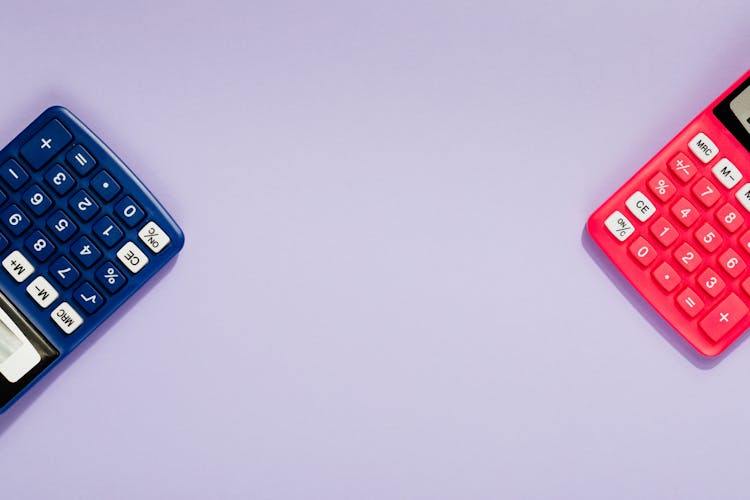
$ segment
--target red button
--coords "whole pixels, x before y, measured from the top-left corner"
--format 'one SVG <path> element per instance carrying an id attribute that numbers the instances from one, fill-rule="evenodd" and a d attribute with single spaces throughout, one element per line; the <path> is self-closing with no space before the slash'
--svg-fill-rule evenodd
<path id="1" fill-rule="evenodd" d="M 676 188 L 672 185 L 672 181 L 663 173 L 659 172 L 648 182 L 648 186 L 654 194 L 660 201 L 665 202 L 672 198 L 672 197 L 676 192 Z"/>
<path id="2" fill-rule="evenodd" d="M 713 252 L 721 246 L 723 239 L 718 231 L 709 224 L 705 222 L 695 233 L 695 237 L 704 248 L 709 252 Z"/>
<path id="3" fill-rule="evenodd" d="M 692 191 L 697 198 L 701 201 L 701 203 L 707 207 L 711 207 L 713 205 L 719 200 L 721 196 L 717 187 L 704 177 L 696 182 L 692 187 Z"/>
<path id="4" fill-rule="evenodd" d="M 735 250 L 729 248 L 719 256 L 718 261 L 724 270 L 733 278 L 737 278 L 746 268 L 746 264 Z"/>
<path id="5" fill-rule="evenodd" d="M 675 260 L 680 263 L 685 270 L 692 273 L 701 263 L 702 259 L 698 252 L 691 246 L 687 243 L 684 243 L 675 250 L 674 255 Z"/>
<path id="6" fill-rule="evenodd" d="M 725 335 L 746 316 L 748 312 L 748 308 L 742 300 L 733 293 L 731 293 L 722 301 L 705 317 L 699 323 L 700 326 L 709 337 L 715 341 L 717 341 Z"/>
<path id="7" fill-rule="evenodd" d="M 678 303 L 683 310 L 689 317 L 693 318 L 703 309 L 704 305 L 703 301 L 700 298 L 695 291 L 688 287 L 676 297 Z"/>
<path id="8" fill-rule="evenodd" d="M 750 253 L 750 231 L 749 231 L 744 234 L 743 234 L 739 240 L 739 242 L 746 251 Z"/>
<path id="9" fill-rule="evenodd" d="M 746 294 L 750 295 L 750 277 L 749 277 L 743 281 L 741 285 L 742 289 L 744 290 Z"/>
<path id="10" fill-rule="evenodd" d="M 684 183 L 689 182 L 697 172 L 697 169 L 693 163 L 684 153 L 680 152 L 671 159 L 668 164 L 671 169 L 678 178 Z"/>
<path id="11" fill-rule="evenodd" d="M 676 288 L 681 279 L 677 273 L 668 263 L 664 262 L 657 267 L 653 272 L 654 279 L 660 284 L 665 291 L 670 292 Z"/>
<path id="12" fill-rule="evenodd" d="M 706 268 L 698 277 L 697 280 L 699 284 L 710 296 L 714 298 L 725 289 L 725 283 L 717 273 L 717 272 L 710 268 Z"/>
<path id="13" fill-rule="evenodd" d="M 697 221 L 699 214 L 696 208 L 688 200 L 682 197 L 672 206 L 672 214 L 687 228 Z"/>
<path id="14" fill-rule="evenodd" d="M 716 217 L 727 230 L 728 232 L 733 233 L 737 231 L 742 226 L 744 219 L 740 213 L 733 207 L 727 203 L 720 208 L 716 213 Z"/>
<path id="15" fill-rule="evenodd" d="M 669 221 L 663 217 L 660 217 L 654 224 L 649 227 L 652 234 L 662 245 L 666 247 L 672 244 L 679 236 L 677 231 Z"/>
<path id="16" fill-rule="evenodd" d="M 629 250 L 631 254 L 641 265 L 645 267 L 652 263 L 656 259 L 657 255 L 653 246 L 643 237 L 639 237 L 630 245 Z"/>

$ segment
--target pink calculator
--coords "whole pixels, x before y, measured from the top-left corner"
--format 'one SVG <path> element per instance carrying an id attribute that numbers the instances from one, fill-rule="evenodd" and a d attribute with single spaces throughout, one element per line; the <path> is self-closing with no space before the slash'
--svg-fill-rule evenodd
<path id="1" fill-rule="evenodd" d="M 721 353 L 750 327 L 750 71 L 713 102 L 592 214 L 587 225 L 590 235 L 619 270 L 660 315 L 699 352 L 706 356 L 715 356 Z"/>

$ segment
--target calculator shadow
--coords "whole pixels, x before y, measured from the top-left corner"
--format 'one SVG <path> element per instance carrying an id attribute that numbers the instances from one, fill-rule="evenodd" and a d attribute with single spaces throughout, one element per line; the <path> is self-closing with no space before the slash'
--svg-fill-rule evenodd
<path id="1" fill-rule="evenodd" d="M 0 438 L 13 424 L 36 400 L 62 374 L 97 342 L 100 337 L 104 335 L 119 322 L 120 318 L 124 316 L 168 274 L 176 264 L 179 258 L 179 253 L 151 278 L 101 325 L 97 328 L 96 332 L 83 341 L 76 349 L 57 364 L 45 375 L 22 397 L 4 413 L 0 415 Z"/>
<path id="2" fill-rule="evenodd" d="M 711 369 L 737 348 L 738 345 L 744 342 L 743 336 L 726 349 L 721 355 L 714 357 L 706 357 L 700 354 L 681 337 L 648 303 L 627 280 L 614 265 L 590 236 L 584 224 L 581 239 L 582 245 L 592 259 L 629 302 L 657 331 L 665 339 L 681 354 L 696 367 L 702 369 Z"/>

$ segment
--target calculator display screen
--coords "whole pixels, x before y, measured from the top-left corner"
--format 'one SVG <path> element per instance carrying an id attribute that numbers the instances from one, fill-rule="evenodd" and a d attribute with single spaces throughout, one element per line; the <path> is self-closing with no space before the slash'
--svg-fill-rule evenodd
<path id="1" fill-rule="evenodd" d="M 730 101 L 729 105 L 732 112 L 746 130 L 750 133 L 750 86 L 748 86 L 738 95 Z"/>
<path id="2" fill-rule="evenodd" d="M 2 321 L 0 321 L 0 363 L 4 362 L 18 350 L 23 344 L 19 338 L 10 330 L 9 326 Z"/>
<path id="3" fill-rule="evenodd" d="M 721 122 L 748 151 L 750 151 L 750 79 L 741 84 L 724 99 L 714 110 L 714 114 Z"/>

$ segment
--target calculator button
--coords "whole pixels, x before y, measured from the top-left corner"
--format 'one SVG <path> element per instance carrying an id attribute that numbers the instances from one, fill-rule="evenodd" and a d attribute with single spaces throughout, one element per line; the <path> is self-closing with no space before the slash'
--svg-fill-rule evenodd
<path id="1" fill-rule="evenodd" d="M 16 282 L 20 283 L 27 279 L 34 272 L 35 268 L 21 252 L 17 250 L 13 250 L 2 262 L 2 264 L 5 269 L 13 278 Z"/>
<path id="2" fill-rule="evenodd" d="M 82 236 L 71 245 L 70 251 L 83 266 L 87 268 L 91 267 L 101 256 L 101 252 L 86 236 Z"/>
<path id="3" fill-rule="evenodd" d="M 40 307 L 45 308 L 49 307 L 59 296 L 58 291 L 42 276 L 38 276 L 27 286 L 26 291 Z"/>
<path id="4" fill-rule="evenodd" d="M 648 185 L 653 194 L 662 202 L 669 201 L 676 192 L 676 188 L 672 185 L 672 181 L 663 173 L 659 171 L 648 183 Z"/>
<path id="5" fill-rule="evenodd" d="M 675 155 L 668 163 L 669 166 L 672 171 L 681 182 L 686 183 L 691 180 L 697 172 L 697 168 L 689 158 L 684 153 L 680 152 Z"/>
<path id="6" fill-rule="evenodd" d="M 2 205 L 7 199 L 7 198 L 6 194 L 2 191 L 0 189 L 0 205 Z"/>
<path id="7" fill-rule="evenodd" d="M 629 250 L 631 254 L 642 266 L 646 267 L 654 261 L 657 257 L 656 252 L 652 245 L 643 237 L 639 237 L 630 245 Z"/>
<path id="8" fill-rule="evenodd" d="M 100 198 L 106 202 L 111 201 L 121 190 L 120 185 L 105 171 L 101 171 L 91 179 L 90 187 Z"/>
<path id="9" fill-rule="evenodd" d="M 92 314 L 103 305 L 104 300 L 100 294 L 92 287 L 90 283 L 85 282 L 76 289 L 73 294 L 75 300 L 88 314 Z"/>
<path id="10" fill-rule="evenodd" d="M 29 176 L 25 170 L 12 158 L 4 163 L 0 168 L 0 176 L 13 191 L 16 191 L 28 180 Z"/>
<path id="11" fill-rule="evenodd" d="M 691 246 L 687 243 L 684 243 L 675 250 L 674 255 L 675 260 L 688 272 L 693 272 L 702 263 L 702 259 L 698 252 Z"/>
<path id="12" fill-rule="evenodd" d="M 735 250 L 729 248 L 719 256 L 718 261 L 721 266 L 732 278 L 736 278 L 747 268 L 745 263 Z"/>
<path id="13" fill-rule="evenodd" d="M 73 333 L 84 321 L 81 317 L 70 304 L 66 302 L 62 302 L 53 310 L 50 316 L 52 319 L 64 333 L 69 334 Z"/>
<path id="14" fill-rule="evenodd" d="M 55 119 L 47 124 L 26 143 L 20 149 L 21 154 L 35 170 L 39 169 L 51 159 L 65 146 L 72 140 L 72 136 L 58 120 Z"/>
<path id="15" fill-rule="evenodd" d="M 689 143 L 689 147 L 693 154 L 704 163 L 708 163 L 718 154 L 719 150 L 710 138 L 703 133 L 698 133 Z"/>
<path id="16" fill-rule="evenodd" d="M 112 262 L 108 261 L 96 270 L 95 275 L 98 282 L 111 294 L 116 293 L 127 281 L 122 272 L 112 263 Z"/>
<path id="17" fill-rule="evenodd" d="M 131 228 L 136 225 L 144 218 L 145 214 L 141 208 L 128 196 L 127 196 L 117 203 L 114 210 L 118 217 L 122 220 Z"/>
<path id="18" fill-rule="evenodd" d="M 62 243 L 68 240 L 77 232 L 77 225 L 62 211 L 58 209 L 47 221 L 47 226 L 55 237 L 59 239 Z"/>
<path id="19" fill-rule="evenodd" d="M 719 232 L 708 223 L 704 223 L 695 233 L 695 237 L 707 252 L 713 252 L 721 246 L 723 239 Z"/>
<path id="20" fill-rule="evenodd" d="M 72 166 L 79 175 L 84 176 L 88 174 L 96 165 L 96 161 L 84 147 L 80 145 L 75 145 L 66 155 L 66 160 L 69 165 Z"/>
<path id="21" fill-rule="evenodd" d="M 633 215 L 643 223 L 647 220 L 656 212 L 653 204 L 641 191 L 637 191 L 626 200 L 626 205 Z"/>
<path id="22" fill-rule="evenodd" d="M 704 206 L 709 207 L 713 205 L 720 199 L 721 195 L 715 185 L 710 182 L 707 178 L 703 177 L 693 185 L 692 190 L 693 193 Z"/>
<path id="23" fill-rule="evenodd" d="M 131 241 L 128 241 L 116 254 L 118 258 L 127 268 L 131 273 L 135 274 L 139 272 L 149 261 L 148 257 Z"/>
<path id="24" fill-rule="evenodd" d="M 49 272 L 56 281 L 65 288 L 68 288 L 75 283 L 81 273 L 71 264 L 69 260 L 62 256 L 60 256 L 50 264 Z"/>
<path id="25" fill-rule="evenodd" d="M 691 318 L 695 317 L 704 307 L 704 303 L 700 298 L 695 291 L 688 287 L 677 296 L 676 300 L 684 312 Z"/>
<path id="26" fill-rule="evenodd" d="M 52 168 L 47 171 L 44 177 L 48 185 L 60 196 L 64 195 L 74 187 L 75 181 L 71 175 L 63 167 L 56 163 Z"/>
<path id="27" fill-rule="evenodd" d="M 749 277 L 745 279 L 741 284 L 742 289 L 744 290 L 746 294 L 750 295 L 750 277 Z"/>
<path id="28" fill-rule="evenodd" d="M 25 246 L 34 257 L 41 262 L 45 261 L 55 252 L 55 247 L 40 231 L 36 230 L 25 240 Z"/>
<path id="29" fill-rule="evenodd" d="M 684 227 L 689 227 L 697 221 L 699 217 L 699 213 L 692 203 L 683 197 L 681 197 L 673 206 L 671 211 Z"/>
<path id="30" fill-rule="evenodd" d="M 93 226 L 93 231 L 101 242 L 109 248 L 112 248 L 117 242 L 121 240 L 124 234 L 120 228 L 107 216 L 106 216 L 97 221 Z"/>
<path id="31" fill-rule="evenodd" d="M 80 190 L 71 197 L 69 201 L 70 206 L 76 214 L 82 221 L 86 222 L 93 218 L 99 210 L 99 205 L 94 201 L 93 197 L 84 190 Z"/>
<path id="32" fill-rule="evenodd" d="M 668 263 L 664 262 L 657 267 L 653 272 L 654 278 L 665 291 L 670 292 L 675 289 L 681 280 L 680 276 L 677 273 Z"/>
<path id="33" fill-rule="evenodd" d="M 171 242 L 170 238 L 155 222 L 150 221 L 139 231 L 138 235 L 142 242 L 146 245 L 148 249 L 157 254 Z"/>
<path id="34" fill-rule="evenodd" d="M 734 233 L 742 226 L 744 219 L 742 215 L 731 205 L 727 203 L 720 208 L 716 213 L 716 217 L 729 233 Z"/>
<path id="35" fill-rule="evenodd" d="M 662 245 L 666 247 L 672 244 L 679 236 L 677 231 L 671 223 L 666 218 L 661 217 L 649 228 L 652 234 Z"/>
<path id="36" fill-rule="evenodd" d="M 708 336 L 715 341 L 719 340 L 746 316 L 748 312 L 748 308 L 740 298 L 735 293 L 731 293 L 723 300 L 705 317 L 698 324 Z"/>
<path id="37" fill-rule="evenodd" d="M 41 215 L 49 209 L 52 204 L 51 200 L 38 185 L 34 185 L 25 191 L 22 197 L 25 203 L 34 214 L 38 216 Z"/>
<path id="38" fill-rule="evenodd" d="M 726 287 L 724 282 L 717 272 L 710 268 L 707 268 L 698 276 L 697 281 L 707 294 L 715 298 Z"/>
<path id="39" fill-rule="evenodd" d="M 5 236 L 0 233 L 0 251 L 4 251 L 7 247 L 9 245 L 9 241 L 8 240 Z"/>
<path id="40" fill-rule="evenodd" d="M 615 238 L 616 238 L 621 242 L 626 240 L 635 230 L 631 222 L 619 211 L 615 211 L 603 222 Z"/>
<path id="41" fill-rule="evenodd" d="M 723 158 L 717 162 L 712 169 L 714 175 L 727 189 L 731 189 L 743 178 L 742 174 L 732 162 L 726 158 Z"/>
<path id="42" fill-rule="evenodd" d="M 1 213 L 0 218 L 3 223 L 15 237 L 21 234 L 28 228 L 31 223 L 27 216 L 14 204 L 12 204 Z"/>

